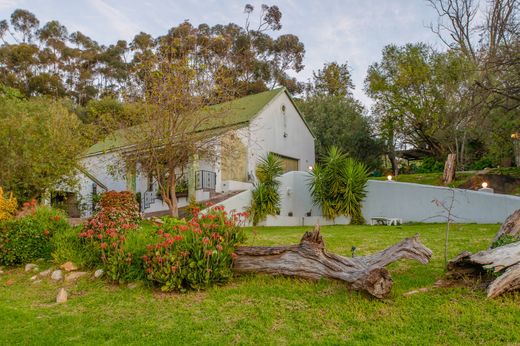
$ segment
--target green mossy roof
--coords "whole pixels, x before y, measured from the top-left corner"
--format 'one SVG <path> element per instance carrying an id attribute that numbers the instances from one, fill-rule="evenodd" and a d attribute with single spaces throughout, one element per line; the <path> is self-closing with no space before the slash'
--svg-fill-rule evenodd
<path id="1" fill-rule="evenodd" d="M 239 128 L 245 126 L 273 99 L 279 94 L 285 90 L 285 88 L 279 88 L 267 91 L 252 95 L 247 96 L 221 104 L 209 107 L 213 110 L 217 111 L 221 109 L 225 112 L 225 116 L 219 120 L 205 126 L 204 131 L 222 128 L 235 127 Z M 118 130 L 109 135 L 103 140 L 98 142 L 89 148 L 85 153 L 86 156 L 105 152 L 126 146 L 131 144 L 128 140 L 128 131 L 139 131 L 139 125 L 131 128 L 123 129 Z"/>

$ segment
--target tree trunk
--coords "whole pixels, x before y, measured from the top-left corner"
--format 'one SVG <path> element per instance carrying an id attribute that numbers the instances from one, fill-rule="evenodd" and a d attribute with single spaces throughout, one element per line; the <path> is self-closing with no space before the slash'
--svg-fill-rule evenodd
<path id="1" fill-rule="evenodd" d="M 170 198 L 169 208 L 170 216 L 174 217 L 178 217 L 178 205 L 176 193 L 176 176 L 174 172 L 175 171 L 171 172 L 170 183 L 169 200 Z"/>
<path id="2" fill-rule="evenodd" d="M 509 291 L 520 290 L 520 241 L 479 252 L 475 254 L 465 251 L 449 262 L 448 267 L 448 275 L 455 279 L 460 279 L 469 276 L 483 277 L 490 281 L 487 290 L 487 296 L 492 298 Z M 511 214 L 505 221 L 492 242 L 495 243 L 500 237 L 505 235 L 514 236 L 520 235 L 520 209 Z"/>
<path id="3" fill-rule="evenodd" d="M 495 243 L 501 237 L 504 235 L 511 236 L 520 236 L 520 209 L 518 209 L 506 219 L 499 230 L 495 236 L 492 243 Z"/>
<path id="4" fill-rule="evenodd" d="M 238 247 L 235 253 L 239 256 L 235 259 L 233 269 L 239 273 L 260 273 L 277 274 L 314 279 L 327 278 L 345 281 L 350 284 L 353 289 L 365 291 L 378 298 L 383 298 L 390 292 L 393 282 L 388 272 L 384 267 L 393 262 L 404 258 L 409 259 L 414 259 L 424 264 L 428 263 L 433 252 L 420 243 L 417 236 L 405 239 L 399 243 L 378 253 L 368 256 L 348 258 L 326 252 L 324 242 L 320 234 L 320 227 L 316 226 L 314 232 L 305 232 L 299 244 L 295 245 L 268 247 L 259 246 L 243 247 Z"/>
<path id="5" fill-rule="evenodd" d="M 456 166 L 456 161 L 457 155 L 452 153 L 453 154 L 449 154 L 445 164 L 443 176 L 443 181 L 444 185 L 448 185 L 448 184 L 452 183 L 455 178 Z"/>

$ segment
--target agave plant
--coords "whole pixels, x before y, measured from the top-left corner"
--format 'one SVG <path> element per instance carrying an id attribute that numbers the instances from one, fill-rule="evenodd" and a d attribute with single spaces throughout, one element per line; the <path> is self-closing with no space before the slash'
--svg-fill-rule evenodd
<path id="1" fill-rule="evenodd" d="M 278 190 L 280 183 L 277 178 L 283 173 L 282 161 L 274 154 L 270 152 L 266 157 L 260 160 L 256 170 L 256 175 L 258 179 L 258 182 L 252 192 L 251 206 L 247 209 L 250 215 L 250 219 L 255 226 L 269 215 L 277 215 L 280 211 L 280 197 Z"/>
<path id="2" fill-rule="evenodd" d="M 333 219 L 339 216 L 343 215 L 351 217 L 352 223 L 356 224 L 365 223 L 361 211 L 361 202 L 366 196 L 366 186 L 368 178 L 368 172 L 367 168 L 364 164 L 349 157 L 336 147 L 331 147 L 323 160 L 323 164 L 317 164 L 311 174 L 310 188 L 311 194 L 314 204 L 320 206 L 325 217 L 329 219 Z"/>

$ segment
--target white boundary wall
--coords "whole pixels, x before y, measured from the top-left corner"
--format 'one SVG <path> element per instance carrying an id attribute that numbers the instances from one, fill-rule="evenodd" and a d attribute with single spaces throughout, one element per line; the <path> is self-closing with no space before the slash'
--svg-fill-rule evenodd
<path id="1" fill-rule="evenodd" d="M 405 222 L 446 222 L 447 212 L 440 206 L 436 205 L 435 200 L 449 206 L 453 202 L 452 211 L 454 222 L 461 223 L 502 223 L 511 213 L 520 208 L 520 197 L 468 190 L 409 183 L 403 183 L 391 181 L 378 181 L 370 180 L 367 187 L 367 197 L 363 205 L 363 215 L 368 222 L 371 217 L 383 216 L 401 218 Z"/>
<path id="2" fill-rule="evenodd" d="M 450 205 L 453 197 L 452 217 L 454 222 L 461 223 L 502 223 L 511 213 L 520 208 L 520 197 L 476 191 L 407 183 L 369 180 L 367 186 L 367 196 L 363 204 L 363 215 L 368 223 L 371 217 L 391 217 L 400 218 L 405 222 L 446 222 L 447 213 L 435 201 Z M 269 226 L 291 226 L 312 225 L 318 222 L 323 225 L 330 224 L 347 224 L 351 221 L 347 218 L 339 218 L 333 221 L 324 219 L 321 215 L 321 208 L 313 206 L 308 187 L 310 175 L 306 172 L 289 172 L 280 177 L 281 212 L 279 216 L 269 217 L 263 224 Z M 250 204 L 251 198 L 251 191 L 247 190 L 218 204 L 224 206 L 227 211 L 235 210 L 241 212 L 245 210 Z"/>

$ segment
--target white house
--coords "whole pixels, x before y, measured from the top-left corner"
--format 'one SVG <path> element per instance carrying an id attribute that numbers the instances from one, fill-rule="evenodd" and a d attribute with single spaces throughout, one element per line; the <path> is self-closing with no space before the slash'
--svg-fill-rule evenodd
<path id="1" fill-rule="evenodd" d="M 234 100 L 228 103 L 229 114 L 225 121 L 226 130 L 222 140 L 228 141 L 234 152 L 232 156 L 223 154 L 216 160 L 200 160 L 196 164 L 196 200 L 203 201 L 220 195 L 224 197 L 232 192 L 249 189 L 255 178 L 255 169 L 259 159 L 271 152 L 277 154 L 282 160 L 286 172 L 291 171 L 306 171 L 315 164 L 314 137 L 290 95 L 284 87 Z M 124 165 L 120 156 L 121 152 L 129 148 L 117 131 L 105 139 L 89 148 L 81 160 L 82 170 L 78 173 L 79 187 L 79 203 L 82 217 L 91 215 L 94 196 L 106 190 L 130 190 L 141 196 L 141 210 L 146 213 L 163 211 L 169 208 L 158 198 L 157 185 L 152 179 L 138 170 L 134 175 L 124 171 Z M 179 207 L 187 205 L 187 195 L 179 193 Z"/>

